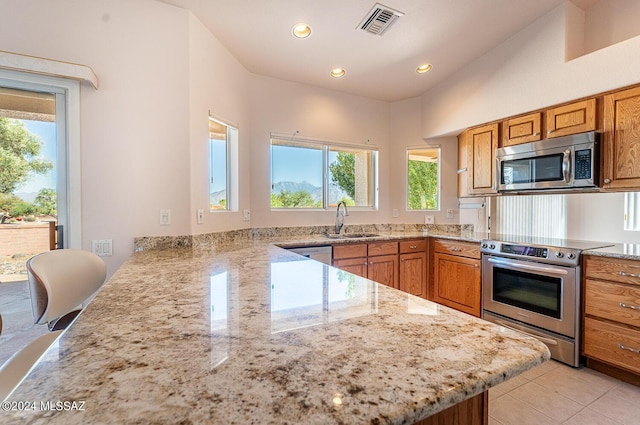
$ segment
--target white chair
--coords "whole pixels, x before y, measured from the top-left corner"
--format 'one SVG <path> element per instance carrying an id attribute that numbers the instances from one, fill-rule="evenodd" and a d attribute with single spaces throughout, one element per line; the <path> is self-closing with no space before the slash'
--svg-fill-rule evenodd
<path id="1" fill-rule="evenodd" d="M 46 351 L 53 344 L 63 331 L 59 331 L 49 332 L 37 338 L 12 356 L 0 368 L 0 401 L 6 400 L 27 375 Z"/>
<path id="2" fill-rule="evenodd" d="M 96 255 L 87 251 L 71 249 L 60 249 L 39 254 L 27 260 L 27 268 L 34 323 L 39 324 L 48 323 L 50 331 L 66 328 L 75 318 L 82 308 L 82 304 L 101 287 L 106 278 L 106 267 L 104 261 Z"/>

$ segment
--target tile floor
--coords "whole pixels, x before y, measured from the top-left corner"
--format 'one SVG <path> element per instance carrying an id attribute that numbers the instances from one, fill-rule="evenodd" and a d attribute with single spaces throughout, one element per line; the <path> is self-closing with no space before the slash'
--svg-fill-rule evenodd
<path id="1" fill-rule="evenodd" d="M 584 367 L 573 368 L 552 360 L 489 390 L 489 425 L 496 425 L 624 425 L 640 425 L 640 387 L 631 385 Z"/>
<path id="2" fill-rule="evenodd" d="M 489 425 L 640 425 L 640 388 L 620 381 L 585 367 L 575 369 L 554 361 L 549 361 L 541 366 L 527 372 L 489 390 Z M 0 283 L 0 312 L 3 316 L 4 328 L 0 337 L 0 365 L 25 343 L 48 331 L 45 325 L 33 325 L 27 282 Z"/>

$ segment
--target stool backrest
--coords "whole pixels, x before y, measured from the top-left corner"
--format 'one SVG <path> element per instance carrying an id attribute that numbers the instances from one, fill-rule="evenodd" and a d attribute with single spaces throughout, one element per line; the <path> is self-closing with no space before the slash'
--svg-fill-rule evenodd
<path id="1" fill-rule="evenodd" d="M 27 268 L 34 323 L 39 324 L 47 323 L 57 319 L 76 309 L 102 286 L 106 278 L 106 267 L 104 261 L 96 255 L 87 251 L 71 249 L 60 249 L 36 255 L 27 261 Z"/>

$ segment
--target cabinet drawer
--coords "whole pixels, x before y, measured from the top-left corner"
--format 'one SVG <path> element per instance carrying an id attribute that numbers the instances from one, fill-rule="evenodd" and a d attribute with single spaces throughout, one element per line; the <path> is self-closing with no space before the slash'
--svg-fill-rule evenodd
<path id="1" fill-rule="evenodd" d="M 391 255 L 398 253 L 398 244 L 397 240 L 392 242 L 377 242 L 368 244 L 368 256 Z"/>
<path id="2" fill-rule="evenodd" d="M 606 319 L 640 327 L 640 287 L 636 287 L 609 282 L 604 282 L 587 279 L 585 287 L 585 313 L 589 315 L 601 317 Z"/>
<path id="3" fill-rule="evenodd" d="M 367 257 L 367 244 L 347 244 L 343 245 L 333 245 L 333 259 L 342 259 L 348 258 Z"/>
<path id="4" fill-rule="evenodd" d="M 640 374 L 640 332 L 625 327 L 603 322 L 589 318 L 585 318 L 585 328 L 584 353 L 587 357 L 591 357 L 635 372 Z"/>
<path id="5" fill-rule="evenodd" d="M 405 253 L 420 252 L 426 251 L 426 239 L 421 240 L 401 241 L 400 244 L 400 253 L 403 254 Z"/>
<path id="6" fill-rule="evenodd" d="M 479 244 L 443 239 L 434 239 L 434 251 L 440 253 L 459 256 L 480 259 L 480 248 Z"/>
<path id="7" fill-rule="evenodd" d="M 595 279 L 606 280 L 640 286 L 640 262 L 638 261 L 610 258 L 590 256 L 585 256 L 585 277 Z"/>

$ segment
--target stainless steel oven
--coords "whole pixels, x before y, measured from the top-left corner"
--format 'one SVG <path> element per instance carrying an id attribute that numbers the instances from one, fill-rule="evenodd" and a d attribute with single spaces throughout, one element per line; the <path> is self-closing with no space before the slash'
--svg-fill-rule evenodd
<path id="1" fill-rule="evenodd" d="M 481 244 L 482 259 L 483 311 L 483 318 L 501 325 L 527 333 L 545 343 L 549 348 L 552 358 L 574 366 L 579 366 L 580 310 L 580 259 L 581 247 L 571 248 L 566 246 L 568 241 L 555 241 L 560 246 L 493 240 L 483 240 Z M 596 247 L 593 243 L 588 245 Z"/>

